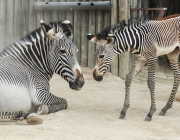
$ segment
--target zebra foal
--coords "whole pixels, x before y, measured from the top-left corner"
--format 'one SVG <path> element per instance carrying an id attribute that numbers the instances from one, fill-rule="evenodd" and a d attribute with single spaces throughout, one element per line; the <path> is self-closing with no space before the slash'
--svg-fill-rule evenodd
<path id="1" fill-rule="evenodd" d="M 96 64 L 93 72 L 93 76 L 95 80 L 99 81 L 103 80 L 103 76 L 110 65 L 115 55 L 120 54 L 126 52 L 130 52 L 135 54 L 135 60 L 132 69 L 126 77 L 125 84 L 126 89 L 125 92 L 125 99 L 123 108 L 120 114 L 120 118 L 124 118 L 126 116 L 126 112 L 130 105 L 130 98 L 129 100 L 130 92 L 130 87 L 132 79 L 147 62 L 148 70 L 148 77 L 147 84 L 149 88 L 151 96 L 151 105 L 150 110 L 145 119 L 147 121 L 151 121 L 153 114 L 156 110 L 155 97 L 155 79 L 154 77 L 155 73 L 155 69 L 157 57 L 163 55 L 167 54 L 168 58 L 169 58 L 170 64 L 174 73 L 174 82 L 172 91 L 168 101 L 164 108 L 160 111 L 159 115 L 164 115 L 168 109 L 172 107 L 173 101 L 179 85 L 180 81 L 180 65 L 178 61 L 179 56 L 180 52 L 180 15 L 177 14 L 160 19 L 150 20 L 146 18 L 142 18 L 138 20 L 129 20 L 128 23 L 124 21 L 114 26 L 107 28 L 100 33 L 96 34 L 95 36 L 91 34 L 87 34 L 87 37 L 89 40 L 98 44 L 96 50 Z"/>
<path id="2" fill-rule="evenodd" d="M 54 95 L 49 92 L 49 81 L 54 73 L 58 74 L 68 82 L 70 88 L 76 90 L 80 90 L 84 84 L 84 80 L 82 72 L 77 60 L 76 56 L 78 51 L 77 47 L 72 43 L 72 27 L 71 23 L 67 19 L 63 22 L 54 23 L 50 23 L 50 25 L 46 25 L 41 19 L 41 28 L 37 29 L 22 39 L 16 42 L 8 48 L 3 51 L 0 55 L 0 118 L 14 118 L 27 119 L 27 123 L 41 123 L 43 122 L 41 118 L 39 118 L 37 114 L 44 114 L 53 113 L 63 109 L 67 109 L 67 103 L 66 99 L 58 97 Z M 38 112 L 36 114 L 30 112 Z"/>

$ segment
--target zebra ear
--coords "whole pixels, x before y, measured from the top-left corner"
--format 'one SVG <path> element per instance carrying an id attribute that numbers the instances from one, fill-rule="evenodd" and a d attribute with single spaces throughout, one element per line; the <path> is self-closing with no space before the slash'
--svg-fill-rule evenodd
<path id="1" fill-rule="evenodd" d="M 63 32 L 67 37 L 69 39 L 72 41 L 73 38 L 72 25 L 69 20 L 66 20 L 62 22 L 61 25 L 63 28 Z"/>
<path id="2" fill-rule="evenodd" d="M 87 34 L 87 39 L 94 43 L 98 43 L 99 41 L 99 39 L 97 37 L 90 33 Z"/>
<path id="3" fill-rule="evenodd" d="M 115 39 L 113 34 L 108 34 L 108 36 L 106 38 L 107 44 L 112 44 L 113 43 Z"/>
<path id="4" fill-rule="evenodd" d="M 53 28 L 45 24 L 43 20 L 40 20 L 41 26 L 45 33 L 49 39 L 58 39 L 59 38 L 56 30 Z"/>

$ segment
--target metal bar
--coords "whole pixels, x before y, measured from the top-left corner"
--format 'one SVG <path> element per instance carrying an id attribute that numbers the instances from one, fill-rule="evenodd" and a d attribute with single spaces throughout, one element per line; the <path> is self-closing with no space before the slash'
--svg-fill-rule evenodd
<path id="1" fill-rule="evenodd" d="M 130 8 L 133 10 L 167 10 L 167 8 Z"/>
<path id="2" fill-rule="evenodd" d="M 37 10 L 111 10 L 111 2 L 109 1 L 103 1 L 99 2 L 35 2 L 34 5 L 34 9 Z"/>

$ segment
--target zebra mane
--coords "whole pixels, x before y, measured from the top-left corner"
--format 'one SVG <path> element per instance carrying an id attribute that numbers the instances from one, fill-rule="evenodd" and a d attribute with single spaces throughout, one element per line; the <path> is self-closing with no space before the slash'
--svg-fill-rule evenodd
<path id="1" fill-rule="evenodd" d="M 126 27 L 128 27 L 134 24 L 138 25 L 142 25 L 143 23 L 147 23 L 146 22 L 151 20 L 152 19 L 148 16 L 143 16 L 138 19 L 134 19 L 134 18 L 127 20 L 129 21 L 123 20 L 117 24 L 113 25 L 114 26 L 109 26 L 107 27 L 99 33 L 96 34 L 96 37 L 99 39 L 107 39 L 105 38 L 109 35 L 107 34 L 113 34 L 118 31 L 124 29 Z"/>
<path id="2" fill-rule="evenodd" d="M 40 27 L 36 29 L 25 36 L 20 39 L 20 41 L 23 41 L 32 37 L 36 39 L 36 37 L 37 39 L 36 34 L 41 35 L 42 31 L 43 33 L 43 35 L 46 36 L 46 35 L 42 29 L 41 27 Z M 48 24 L 49 26 L 54 28 L 55 30 L 59 32 L 59 31 L 63 32 L 63 27 L 61 26 L 62 22 L 58 21 L 59 22 L 51 22 Z"/>
<path id="3" fill-rule="evenodd" d="M 36 29 L 30 33 L 23 37 L 19 40 L 15 41 L 13 44 L 8 47 L 4 48 L 4 49 L 0 54 L 1 55 L 5 55 L 14 48 L 21 47 L 19 46 L 23 47 L 23 43 L 24 45 L 28 45 L 41 38 L 46 36 L 46 35 L 41 27 L 40 27 Z M 56 31 L 59 31 L 64 32 L 64 30 L 62 26 L 62 22 L 58 21 L 59 22 L 50 22 L 48 25 L 51 27 L 55 28 Z M 17 44 L 21 44 L 22 45 L 17 45 Z M 66 32 L 65 35 L 67 35 Z"/>

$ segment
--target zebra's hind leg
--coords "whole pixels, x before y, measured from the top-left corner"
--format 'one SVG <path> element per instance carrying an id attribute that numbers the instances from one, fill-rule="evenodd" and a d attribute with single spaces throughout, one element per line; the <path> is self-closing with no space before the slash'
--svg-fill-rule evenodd
<path id="1" fill-rule="evenodd" d="M 20 119 L 20 121 L 24 120 L 25 118 L 27 121 L 27 123 L 32 124 L 41 124 L 43 121 L 37 114 L 33 113 L 27 113 L 23 111 L 10 111 L 8 112 L 0 112 L 0 118 L 3 119 L 18 119 L 16 118 Z"/>
<path id="2" fill-rule="evenodd" d="M 17 119 L 17 118 L 21 120 L 27 119 L 25 118 L 31 113 L 27 113 L 23 111 L 9 111 L 5 112 L 4 111 L 0 112 L 0 119 Z"/>
<path id="3" fill-rule="evenodd" d="M 180 71 L 178 59 L 179 55 L 179 48 L 176 48 L 174 51 L 167 55 L 169 59 L 171 67 L 172 67 L 174 74 L 174 82 L 171 94 L 167 103 L 164 108 L 163 108 L 159 114 L 159 115 L 164 116 L 167 110 L 171 108 L 172 108 L 174 97 L 175 99 L 175 95 L 177 91 L 180 81 Z"/>
<path id="4" fill-rule="evenodd" d="M 120 118 L 119 116 L 120 119 L 124 119 L 126 115 L 126 112 L 130 105 L 130 96 L 129 98 L 130 94 L 130 87 L 132 79 L 139 71 L 146 63 L 146 61 L 141 59 L 137 56 L 136 56 L 133 66 L 130 72 L 126 77 L 125 84 L 126 88 L 125 99 L 123 108 L 120 114 Z"/>

